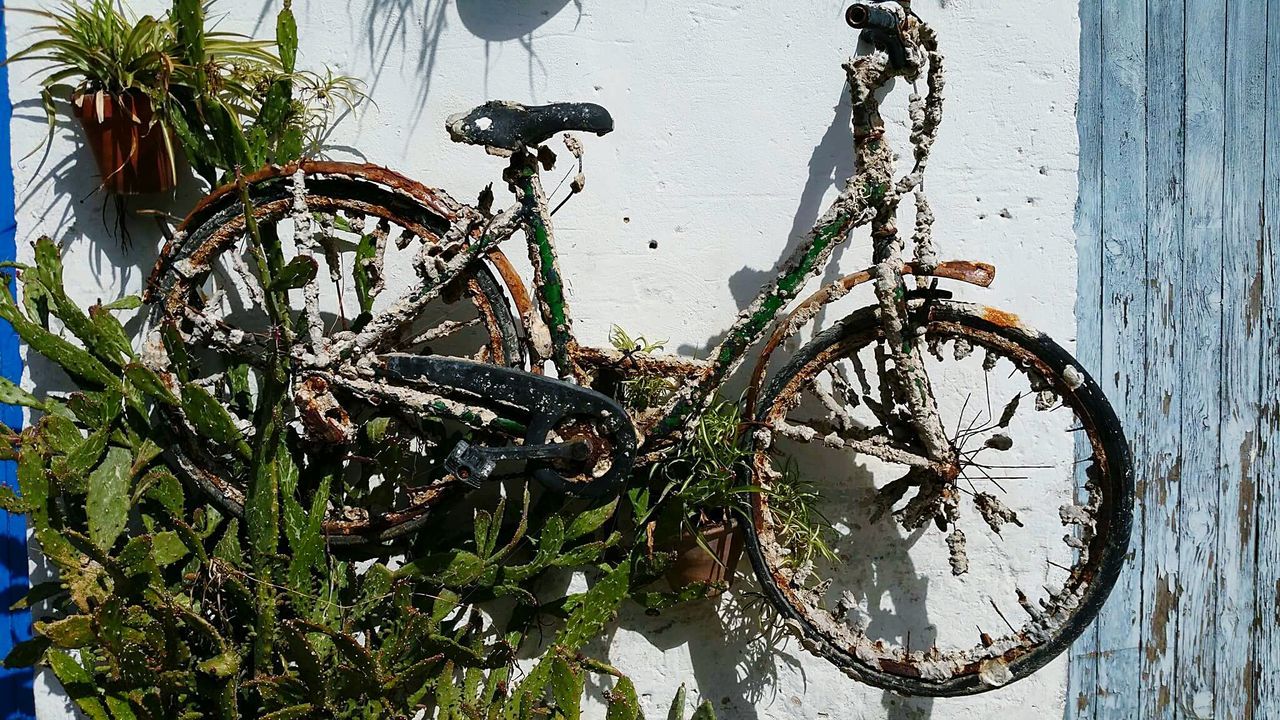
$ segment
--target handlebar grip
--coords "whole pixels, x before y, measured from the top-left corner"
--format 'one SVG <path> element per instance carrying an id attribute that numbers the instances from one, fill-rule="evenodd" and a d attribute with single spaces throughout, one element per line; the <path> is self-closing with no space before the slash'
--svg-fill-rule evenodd
<path id="1" fill-rule="evenodd" d="M 846 21 L 853 29 L 874 29 L 890 31 L 895 31 L 899 29 L 905 24 L 907 17 L 906 10 L 895 0 L 881 0 L 877 2 L 858 2 L 850 6 L 846 13 Z"/>

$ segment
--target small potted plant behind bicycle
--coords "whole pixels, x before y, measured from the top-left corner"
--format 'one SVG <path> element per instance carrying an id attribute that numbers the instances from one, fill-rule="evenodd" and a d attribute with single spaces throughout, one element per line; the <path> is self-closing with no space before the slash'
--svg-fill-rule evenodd
<path id="1" fill-rule="evenodd" d="M 736 403 L 719 399 L 697 423 L 690 437 L 677 448 L 676 453 L 653 467 L 650 475 L 660 487 L 658 507 L 662 508 L 656 523 L 657 541 L 668 551 L 674 551 L 675 557 L 664 576 L 675 591 L 698 583 L 709 585 L 708 597 L 714 596 L 730 586 L 744 546 L 741 518 L 746 516 L 750 493 L 757 491 L 753 486 L 742 484 L 742 478 L 749 477 L 750 452 L 742 448 L 738 441 L 740 410 Z"/>

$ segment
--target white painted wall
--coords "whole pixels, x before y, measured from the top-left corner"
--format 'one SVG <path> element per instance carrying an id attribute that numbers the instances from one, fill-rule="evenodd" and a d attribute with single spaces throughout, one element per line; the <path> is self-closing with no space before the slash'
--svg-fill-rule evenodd
<path id="1" fill-rule="evenodd" d="M 612 322 L 687 352 L 703 351 L 751 298 L 792 241 L 808 228 L 851 167 L 848 110 L 840 64 L 855 49 L 856 35 L 843 24 L 841 1 L 721 0 L 617 2 L 600 0 L 294 0 L 301 27 L 303 65 L 331 64 L 338 71 L 367 79 L 374 102 L 338 129 L 336 158 L 366 157 L 468 200 L 499 174 L 503 163 L 474 148 L 450 144 L 442 128 L 444 116 L 495 97 L 520 101 L 591 100 L 612 109 L 618 132 L 587 141 L 587 191 L 558 216 L 562 260 L 582 340 L 602 343 Z M 1078 28 L 1075 3 L 1004 0 L 916 0 L 916 10 L 937 27 L 950 66 L 947 113 L 928 180 L 942 256 L 991 261 L 1001 272 L 990 291 L 959 289 L 959 296 L 1010 309 L 1065 343 L 1074 343 L 1075 254 L 1072 221 L 1076 195 Z M 742 594 L 650 618 L 632 607 L 610 638 L 609 658 L 635 679 L 651 717 L 661 716 L 680 682 L 721 707 L 723 718 L 920 718 L 1055 717 L 1064 707 L 1065 666 L 1062 661 L 1009 689 L 963 700 L 902 699 L 852 682 L 788 641 L 764 648 Z M 65 125 L 50 150 L 15 163 L 20 255 L 37 235 L 47 232 L 69 245 L 68 284 L 84 302 L 137 292 L 157 251 L 145 224 L 134 224 L 130 250 L 103 234 L 104 199 L 92 193 L 91 161 L 74 127 Z M 14 158 L 38 145 L 45 131 L 34 84 L 21 70 L 12 74 Z M 277 0 L 219 0 L 224 28 L 269 35 Z M 857 269 L 867 264 L 869 241 L 858 234 L 841 255 L 842 269 Z M 10 46 L 20 47 L 33 18 L 7 13 Z M 41 717 L 64 717 L 64 702 L 42 690 Z M 181 216 L 199 193 L 189 189 L 168 211 Z M 901 142 L 905 112 L 896 104 L 891 119 Z M 37 361 L 32 376 L 42 386 L 53 381 Z M 164 9 L 163 0 L 136 1 L 138 9 Z"/>

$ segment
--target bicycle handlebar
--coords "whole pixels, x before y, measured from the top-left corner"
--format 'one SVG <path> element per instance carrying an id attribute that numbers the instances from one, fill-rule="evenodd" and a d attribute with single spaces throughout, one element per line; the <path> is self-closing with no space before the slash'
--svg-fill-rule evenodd
<path id="1" fill-rule="evenodd" d="M 853 29 L 868 30 L 878 30 L 894 32 L 902 28 L 906 21 L 908 14 L 905 8 L 896 0 L 874 0 L 870 2 L 858 2 L 850 6 L 846 13 L 846 21 Z"/>
<path id="2" fill-rule="evenodd" d="M 904 45 L 903 31 L 907 24 L 910 13 L 909 3 L 898 0 L 871 0 L 856 2 L 847 9 L 845 18 L 850 27 L 861 30 L 861 38 L 886 51 L 892 67 L 901 68 L 907 63 L 907 54 Z"/>

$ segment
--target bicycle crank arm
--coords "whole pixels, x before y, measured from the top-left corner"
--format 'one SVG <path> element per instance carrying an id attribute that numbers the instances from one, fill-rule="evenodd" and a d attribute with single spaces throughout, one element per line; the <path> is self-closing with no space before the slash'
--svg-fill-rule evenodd
<path id="1" fill-rule="evenodd" d="M 463 402 L 478 400 L 487 407 L 515 407 L 527 415 L 525 445 L 495 448 L 456 447 L 449 457 L 458 459 L 457 468 L 465 470 L 471 478 L 487 476 L 499 459 L 528 460 L 533 477 L 550 490 L 590 498 L 601 498 L 616 494 L 629 477 L 636 456 L 637 430 L 626 412 L 614 399 L 590 389 L 521 370 L 454 358 L 400 354 L 380 355 L 379 372 L 392 381 L 425 388 Z M 583 465 L 581 472 L 566 470 L 564 465 Z M 566 442 L 550 442 L 553 432 Z M 586 449 L 586 458 L 577 457 L 581 447 Z"/>
<path id="2" fill-rule="evenodd" d="M 561 460 L 584 461 L 589 458 L 591 448 L 584 440 L 573 440 L 569 442 L 543 445 L 510 446 L 495 448 L 476 447 L 464 441 L 459 441 L 444 463 L 445 469 L 459 479 L 473 488 L 477 488 L 491 476 L 498 462 L 503 461 Z"/>

